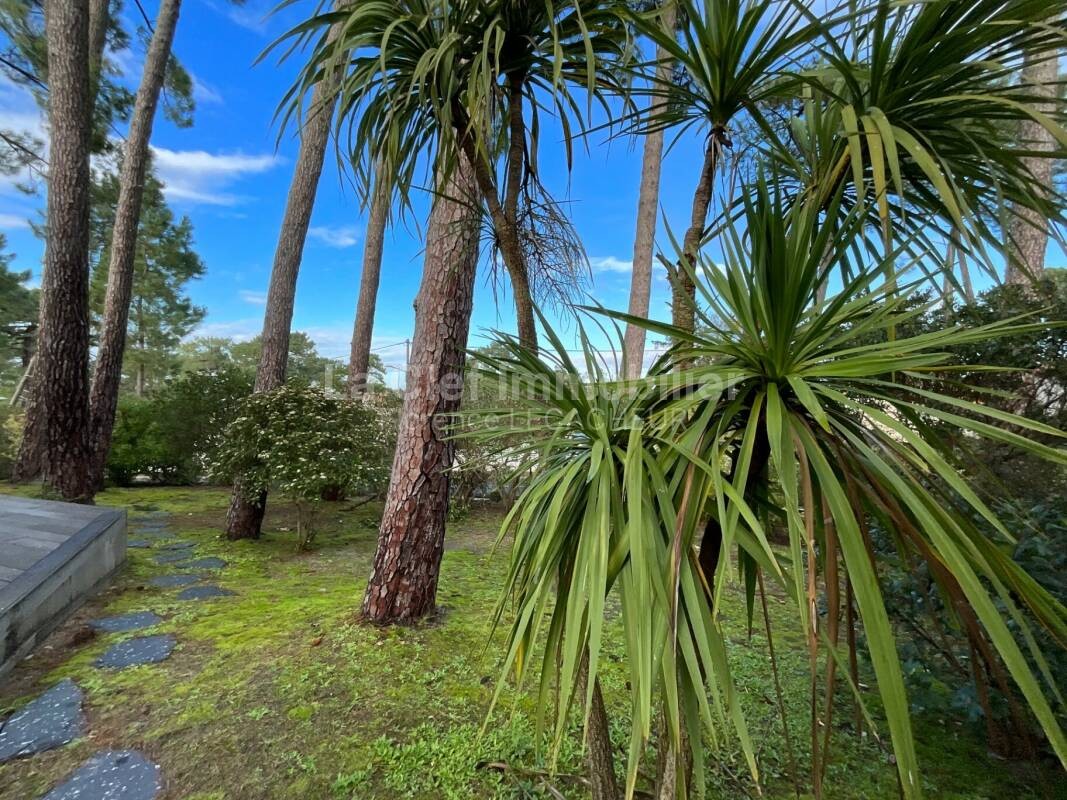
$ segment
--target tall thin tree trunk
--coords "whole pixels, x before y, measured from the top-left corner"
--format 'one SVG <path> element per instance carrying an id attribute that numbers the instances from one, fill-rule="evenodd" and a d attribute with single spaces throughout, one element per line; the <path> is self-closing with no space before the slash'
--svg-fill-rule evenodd
<path id="1" fill-rule="evenodd" d="M 974 303 L 975 299 L 975 295 L 971 279 L 969 267 L 966 257 L 962 252 L 958 256 L 958 260 L 962 285 L 967 303 Z"/>
<path id="2" fill-rule="evenodd" d="M 26 370 L 20 383 L 19 393 L 26 396 L 26 411 L 23 435 L 10 479 L 17 482 L 30 480 L 41 474 L 44 442 L 42 434 L 43 430 L 40 407 L 35 400 L 36 375 L 40 372 L 35 368 L 31 370 L 29 364 L 24 364 Z M 109 18 L 110 0 L 90 0 L 88 28 L 88 50 L 90 81 L 89 95 L 95 98 L 99 82 L 99 77 Z M 38 332 L 34 331 L 33 337 L 35 350 Z M 12 405 L 16 404 L 18 396 L 13 396 Z"/>
<path id="3" fill-rule="evenodd" d="M 340 71 L 315 84 L 307 117 L 301 130 L 301 142 L 279 235 L 268 292 L 262 335 L 262 349 L 254 388 L 256 392 L 270 391 L 284 384 L 285 380 L 297 278 L 328 141 Z M 266 506 L 266 492 L 251 500 L 235 485 L 228 513 L 226 534 L 228 539 L 258 538 Z M 339 28 L 336 24 L 329 33 L 331 37 L 338 35 Z M 344 0 L 338 0 L 334 8 L 342 7 Z"/>
<path id="4" fill-rule="evenodd" d="M 691 333 L 695 328 L 695 285 L 690 271 L 697 270 L 697 259 L 712 198 L 716 170 L 721 151 L 721 140 L 726 132 L 716 125 L 709 136 L 703 164 L 693 196 L 690 224 L 685 234 L 683 242 L 682 264 L 677 270 L 672 283 L 672 324 Z"/>
<path id="5" fill-rule="evenodd" d="M 588 719 L 586 725 L 586 767 L 590 785 L 590 800 L 617 800 L 620 796 L 614 763 L 614 755 L 610 738 L 609 720 L 599 678 L 594 681 Z M 576 698 L 583 704 L 588 688 L 588 654 L 583 659 L 578 673 Z"/>
<path id="6" fill-rule="evenodd" d="M 1048 240 L 1048 220 L 1041 212 L 1020 208 L 1010 224 L 1006 278 L 1007 283 L 1029 285 L 1042 277 Z M 1027 63 L 1023 71 L 1023 83 L 1031 87 L 1035 97 L 1054 98 L 1058 76 L 1058 58 L 1047 54 L 1042 61 Z M 1052 151 L 1056 145 L 1052 135 L 1038 122 L 1028 119 L 1020 125 L 1020 140 L 1027 149 L 1042 152 Z M 1044 199 L 1051 187 L 1053 160 L 1046 156 L 1036 155 L 1023 160 L 1032 175 L 1035 192 Z M 1045 103 L 1038 106 L 1041 111 L 1050 112 L 1050 104 Z"/>
<path id="7" fill-rule="evenodd" d="M 93 498 L 89 477 L 88 418 L 88 361 L 89 329 L 88 276 L 91 107 L 88 46 L 89 0 L 48 0 L 45 14 L 49 80 L 50 164 L 47 203 L 47 243 L 41 289 L 37 394 L 44 452 L 42 467 L 45 483 L 67 500 L 89 502 Z"/>
<path id="8" fill-rule="evenodd" d="M 497 183 L 493 170 L 471 136 L 465 111 L 459 105 L 454 109 L 457 131 L 464 154 L 473 166 L 474 181 L 486 205 L 493 227 L 497 246 L 511 282 L 516 311 L 518 335 L 520 342 L 529 349 L 537 350 L 538 342 L 528 263 L 518 230 L 518 203 L 525 156 L 525 125 L 522 112 L 522 95 L 523 76 L 513 75 L 509 77 L 509 143 L 504 203 L 499 200 Z"/>
<path id="9" fill-rule="evenodd" d="M 653 268 L 654 244 L 657 223 L 664 130 L 658 129 L 646 134 L 644 141 L 628 313 L 634 316 L 648 318 Z M 624 343 L 624 376 L 628 379 L 638 379 L 644 372 L 643 366 L 646 332 L 644 328 L 628 323 L 625 330 Z M 667 53 L 661 48 L 657 48 L 656 84 L 665 85 L 671 74 L 672 66 Z M 662 26 L 672 32 L 675 26 L 675 11 L 673 2 L 666 0 L 662 13 Z M 660 113 L 666 105 L 666 98 L 658 95 L 650 103 L 650 117 Z"/>
<path id="10" fill-rule="evenodd" d="M 955 292 L 954 279 L 954 270 L 957 257 L 957 248 L 954 242 L 950 240 L 947 244 L 944 262 L 942 286 L 941 288 L 942 302 L 942 306 L 946 308 L 951 308 Z"/>
<path id="11" fill-rule="evenodd" d="M 90 442 L 93 452 L 91 479 L 96 490 L 102 489 L 105 465 L 110 447 L 121 379 L 132 289 L 136 246 L 146 173 L 149 160 L 149 145 L 159 96 L 164 80 L 182 0 L 162 0 L 149 47 L 129 129 L 121 168 L 119 193 L 112 236 L 104 312 L 90 398 L 91 423 Z"/>
<path id="12" fill-rule="evenodd" d="M 463 383 L 462 374 L 471 313 L 478 252 L 478 211 L 475 203 L 476 191 L 468 161 L 461 157 L 443 193 L 436 198 L 428 227 L 423 276 L 416 303 L 416 320 L 395 457 L 372 571 L 363 603 L 363 614 L 371 623 L 386 624 L 416 619 L 434 610 L 449 498 L 449 470 L 453 462 L 454 445 L 447 435 L 448 417 L 459 409 Z"/>
<path id="13" fill-rule="evenodd" d="M 110 13 L 110 0 L 90 0 L 89 11 L 88 44 L 90 77 L 91 83 L 90 90 L 95 99 L 99 84 L 99 79 L 106 42 L 106 36 Z"/>
<path id="14" fill-rule="evenodd" d="M 366 390 L 377 295 L 379 287 L 384 240 L 390 210 L 391 186 L 379 170 L 375 177 L 376 183 L 370 209 L 364 249 L 360 287 L 356 310 L 348 372 L 348 394 L 351 399 L 359 399 Z"/>

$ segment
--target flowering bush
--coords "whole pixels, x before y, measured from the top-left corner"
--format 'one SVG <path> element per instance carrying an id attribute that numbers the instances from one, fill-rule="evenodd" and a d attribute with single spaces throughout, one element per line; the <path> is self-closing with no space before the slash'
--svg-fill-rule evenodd
<path id="1" fill-rule="evenodd" d="M 214 477 L 233 481 L 249 499 L 268 489 L 280 493 L 297 506 L 299 547 L 307 549 L 313 536 L 315 516 L 325 496 L 340 496 L 352 492 L 379 492 L 387 479 L 395 432 L 390 430 L 389 417 L 363 405 L 312 387 L 288 385 L 272 391 L 254 394 L 241 402 L 236 418 L 221 435 L 211 467 Z"/>

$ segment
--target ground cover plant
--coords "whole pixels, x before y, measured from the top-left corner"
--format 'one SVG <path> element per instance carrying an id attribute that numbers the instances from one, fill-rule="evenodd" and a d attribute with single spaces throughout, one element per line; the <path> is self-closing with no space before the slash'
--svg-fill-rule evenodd
<path id="1" fill-rule="evenodd" d="M 62 676 L 74 678 L 85 690 L 90 734 L 66 748 L 0 765 L 0 797 L 39 797 L 100 748 L 139 748 L 162 766 L 165 800 L 451 798 L 582 798 L 585 794 L 578 719 L 568 726 L 559 755 L 560 776 L 550 777 L 536 755 L 536 693 L 508 693 L 483 729 L 499 663 L 496 649 L 487 647 L 493 608 L 506 578 L 507 554 L 491 547 L 502 516 L 497 510 L 475 511 L 448 526 L 449 546 L 443 560 L 441 611 L 436 620 L 409 627 L 382 629 L 357 624 L 351 600 L 363 587 L 373 553 L 379 504 L 350 509 L 345 503 L 327 503 L 312 552 L 294 551 L 295 507 L 279 502 L 268 515 L 262 541 L 234 544 L 219 540 L 229 494 L 219 488 L 142 488 L 106 490 L 100 503 L 128 509 L 133 535 L 164 520 L 173 536 L 195 542 L 197 556 L 218 556 L 229 564 L 206 579 L 237 593 L 208 603 L 179 602 L 175 591 L 151 587 L 150 578 L 177 571 L 154 562 L 155 549 L 131 549 L 129 565 L 111 590 L 93 600 L 11 674 L 0 690 L 0 714 L 19 705 Z M 1055 797 L 1056 768 L 1006 762 L 987 755 L 979 728 L 939 713 L 916 718 L 916 739 L 927 796 L 954 800 Z M 793 798 L 790 753 L 778 719 L 765 635 L 747 629 L 744 594 L 731 587 L 723 592 L 725 632 L 734 679 L 767 784 L 764 797 Z M 855 734 L 850 713 L 836 719 L 835 758 L 827 769 L 826 792 L 834 798 L 881 798 L 896 795 L 895 769 L 885 742 Z M 158 631 L 173 633 L 180 642 L 173 656 L 161 664 L 108 673 L 91 664 L 108 645 L 132 634 L 89 635 L 84 624 L 94 617 L 151 609 L 165 618 Z M 772 590 L 767 597 L 795 759 L 806 758 L 807 645 L 783 596 Z M 628 746 L 627 696 L 621 608 L 611 602 L 604 627 L 602 681 L 619 753 Z M 707 744 L 707 797 L 732 798 L 755 795 L 736 741 L 726 737 Z"/>

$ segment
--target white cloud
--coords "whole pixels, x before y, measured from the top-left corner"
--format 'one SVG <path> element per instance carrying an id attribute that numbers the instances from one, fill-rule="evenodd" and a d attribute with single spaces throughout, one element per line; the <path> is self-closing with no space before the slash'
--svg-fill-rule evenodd
<path id="1" fill-rule="evenodd" d="M 196 102 L 203 105 L 217 105 L 222 104 L 224 100 L 220 92 L 211 85 L 204 81 L 197 75 L 190 73 L 193 81 L 193 97 Z"/>
<path id="2" fill-rule="evenodd" d="M 233 23 L 247 30 L 260 34 L 264 34 L 267 28 L 272 9 L 275 4 L 274 0 L 254 0 L 250 2 L 240 4 L 222 0 L 215 2 L 209 0 L 209 4 L 217 11 L 223 14 Z"/>
<path id="3" fill-rule="evenodd" d="M 267 301 L 267 294 L 264 292 L 260 292 L 248 290 L 240 290 L 239 295 L 240 299 L 245 302 L 254 305 L 265 305 Z"/>
<path id="4" fill-rule="evenodd" d="M 338 248 L 345 248 L 353 246 L 359 242 L 360 229 L 356 226 L 312 226 L 308 232 L 309 236 L 320 241 L 328 246 Z"/>
<path id="5" fill-rule="evenodd" d="M 0 74 L 0 128 L 22 136 L 28 136 L 39 141 L 43 146 L 40 153 L 42 158 L 47 159 L 47 147 L 48 139 L 46 115 L 27 88 L 17 84 L 4 75 Z M 12 175 L 0 175 L 0 194 L 13 195 L 21 195 L 20 186 L 36 186 L 40 170 L 45 164 L 38 162 L 31 167 L 24 167 Z"/>
<path id="6" fill-rule="evenodd" d="M 124 48 L 120 50 L 108 49 L 105 54 L 107 59 L 112 62 L 126 82 L 135 86 L 139 84 L 143 69 L 142 57 L 130 48 Z"/>
<path id="7" fill-rule="evenodd" d="M 263 319 L 251 318 L 234 320 L 218 321 L 204 321 L 185 338 L 216 337 L 232 338 L 238 341 L 247 341 L 262 333 Z"/>
<path id="8" fill-rule="evenodd" d="M 193 203 L 228 206 L 240 204 L 249 198 L 225 191 L 226 187 L 248 175 L 263 173 L 280 164 L 282 159 L 276 155 L 216 154 L 201 150 L 177 151 L 159 147 L 153 147 L 154 162 L 168 198 Z"/>
<path id="9" fill-rule="evenodd" d="M 628 274 L 632 272 L 633 266 L 632 260 L 624 260 L 614 256 L 603 256 L 589 258 L 589 264 L 591 269 L 594 273 L 607 272 Z"/>
<path id="10" fill-rule="evenodd" d="M 0 213 L 0 230 L 28 229 L 30 225 L 28 218 L 17 214 L 4 213 Z"/>

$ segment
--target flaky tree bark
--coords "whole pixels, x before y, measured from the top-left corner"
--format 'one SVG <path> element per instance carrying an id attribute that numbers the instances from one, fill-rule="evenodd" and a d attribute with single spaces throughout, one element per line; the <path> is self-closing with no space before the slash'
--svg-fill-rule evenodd
<path id="1" fill-rule="evenodd" d="M 369 214 L 364 250 L 359 294 L 357 303 L 349 363 L 348 380 L 349 398 L 358 399 L 364 394 L 367 385 L 371 345 L 384 242 L 390 207 L 391 189 L 388 181 L 380 173 L 375 176 L 376 183 Z"/>
<path id="2" fill-rule="evenodd" d="M 69 501 L 90 502 L 93 497 L 89 479 L 88 420 L 88 275 L 91 106 L 88 47 L 89 0 L 48 0 L 45 11 L 49 86 L 50 162 L 47 203 L 47 242 L 41 288 L 36 400 L 43 449 L 42 468 L 45 484 Z"/>
<path id="3" fill-rule="evenodd" d="M 15 463 L 12 470 L 11 479 L 16 482 L 32 480 L 41 474 L 44 443 L 42 413 L 35 396 L 36 367 L 28 368 L 19 384 L 18 392 L 12 397 L 11 404 L 17 404 L 19 393 L 26 396 L 26 411 L 23 433 Z M 88 47 L 90 82 L 90 96 L 96 96 L 109 16 L 109 0 L 89 0 Z"/>
<path id="4" fill-rule="evenodd" d="M 301 142 L 279 235 L 269 286 L 262 335 L 262 349 L 254 388 L 256 392 L 270 391 L 285 383 L 291 325 L 295 301 L 296 283 L 327 145 L 340 76 L 338 72 L 314 85 L 308 116 L 301 129 Z M 235 485 L 228 513 L 226 533 L 228 539 L 258 538 L 266 505 L 266 492 L 250 499 Z M 335 37 L 340 30 L 335 24 L 329 35 Z M 338 0 L 334 8 L 344 5 L 344 0 Z"/>
<path id="5" fill-rule="evenodd" d="M 659 192 L 664 138 L 664 130 L 660 128 L 646 134 L 644 141 L 628 313 L 646 319 L 649 313 L 653 265 L 655 232 L 657 225 Z M 624 374 L 627 379 L 636 379 L 642 375 L 646 332 L 644 328 L 628 323 L 625 330 L 624 343 Z M 669 80 L 672 68 L 668 55 L 662 48 L 657 48 L 656 84 L 662 86 Z M 675 11 L 672 1 L 668 0 L 663 7 L 662 22 L 665 29 L 674 31 Z M 654 118 L 666 108 L 666 98 L 658 94 L 650 103 L 649 115 Z"/>
<path id="6" fill-rule="evenodd" d="M 1042 277 L 1048 240 L 1048 220 L 1039 211 L 1023 208 L 1018 208 L 1010 226 L 1006 275 L 1006 282 L 1028 285 Z M 1026 64 L 1023 73 L 1023 83 L 1031 87 L 1035 97 L 1055 98 L 1058 75 L 1058 58 L 1046 56 L 1042 61 Z M 1020 125 L 1020 139 L 1024 147 L 1033 151 L 1048 152 L 1054 150 L 1055 142 L 1051 134 L 1038 122 L 1028 119 Z M 1053 159 L 1043 155 L 1035 155 L 1023 161 L 1033 177 L 1034 192 L 1044 199 L 1051 187 Z M 1052 110 L 1049 103 L 1037 106 L 1045 112 Z"/>
<path id="7" fill-rule="evenodd" d="M 91 480 L 96 491 L 103 487 L 105 465 L 109 451 L 120 387 L 134 271 L 135 253 L 153 123 L 179 16 L 181 0 L 162 0 L 148 50 L 131 120 L 121 168 L 119 192 L 112 235 L 104 312 L 90 398 L 90 444 L 92 451 Z"/>
<path id="8" fill-rule="evenodd" d="M 473 199 L 476 195 L 469 162 L 462 157 L 443 191 L 435 201 L 428 226 L 423 275 L 416 303 L 416 321 L 396 451 L 373 567 L 362 608 L 365 619 L 380 625 L 418 619 L 434 610 L 449 498 L 449 474 L 455 446 L 447 437 L 448 417 L 459 409 L 463 381 L 462 374 L 471 312 L 478 251 L 478 211 Z"/>

